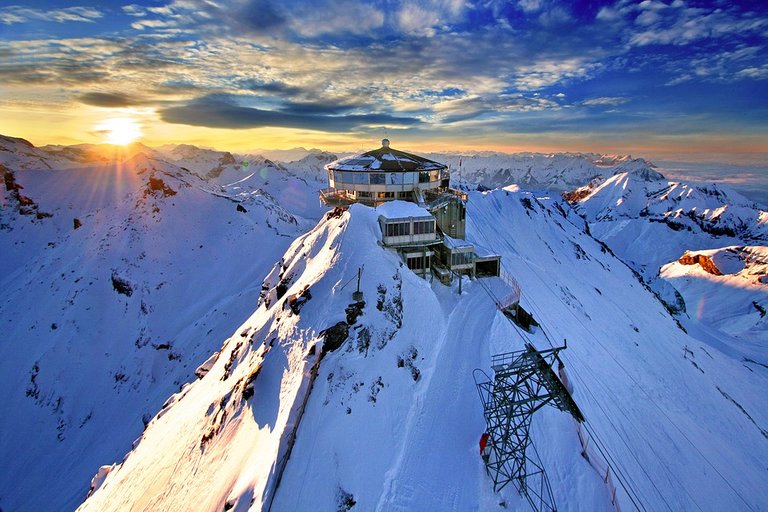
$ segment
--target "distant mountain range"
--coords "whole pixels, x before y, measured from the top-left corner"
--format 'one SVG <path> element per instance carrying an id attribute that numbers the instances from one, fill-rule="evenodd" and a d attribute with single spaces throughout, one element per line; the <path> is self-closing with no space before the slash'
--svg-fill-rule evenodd
<path id="1" fill-rule="evenodd" d="M 501 279 L 463 280 L 463 291 L 418 278 L 381 244 L 376 211 L 359 205 L 342 212 L 321 206 L 316 193 L 328 185 L 323 167 L 337 156 L 317 150 L 286 161 L 259 154 L 237 154 L 187 145 L 118 147 L 97 145 L 35 147 L 22 139 L 0 136 L 0 172 L 3 176 L 0 216 L 0 326 L 0 385 L 6 391 L 0 399 L 0 460 L 12 461 L 14 470 L 0 473 L 0 510 L 268 510 L 495 510 L 527 507 L 512 486 L 495 494 L 476 449 L 485 425 L 472 376 L 475 367 L 490 373 L 490 355 L 520 349 L 526 341 L 542 348 L 568 340 L 562 359 L 575 387 L 574 394 L 602 448 L 612 457 L 618 498 L 622 510 L 631 510 L 635 495 L 646 509 L 759 509 L 768 499 L 763 461 L 768 459 L 768 413 L 763 405 L 767 368 L 768 255 L 765 210 L 726 187 L 671 180 L 645 159 L 587 154 L 424 155 L 451 165 L 454 186 L 468 189 L 467 238 L 502 256 L 503 268 L 521 283 L 523 305 L 542 326 L 529 333 L 517 329 L 496 308 L 493 298 L 509 291 Z M 561 510 L 613 510 L 604 474 L 585 458 L 573 420 L 552 408 L 534 417 L 532 434 Z M 365 304 L 351 309 L 352 280 L 361 268 Z"/>

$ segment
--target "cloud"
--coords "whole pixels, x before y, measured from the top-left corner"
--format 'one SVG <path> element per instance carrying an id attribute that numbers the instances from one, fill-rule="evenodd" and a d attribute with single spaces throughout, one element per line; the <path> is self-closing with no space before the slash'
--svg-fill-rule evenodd
<path id="1" fill-rule="evenodd" d="M 572 57 L 571 58 L 542 60 L 531 65 L 519 66 L 516 70 L 515 84 L 518 89 L 527 91 L 536 90 L 558 84 L 575 79 L 586 78 L 598 69 L 601 65 L 584 58 Z"/>
<path id="2" fill-rule="evenodd" d="M 160 110 L 161 117 L 165 122 L 215 128 L 227 128 L 234 129 L 241 128 L 282 127 L 319 130 L 333 132 L 346 132 L 374 126 L 416 126 L 422 123 L 419 119 L 411 117 L 401 117 L 378 113 L 335 115 L 327 115 L 329 109 L 298 113 L 296 108 L 284 111 L 276 110 L 264 110 L 259 108 L 240 106 L 232 98 L 210 96 L 197 99 L 186 104 L 167 108 Z"/>
<path id="3" fill-rule="evenodd" d="M 674 8 L 661 4 L 663 7 L 645 7 L 635 20 L 637 24 L 643 26 L 643 30 L 632 34 L 628 41 L 631 46 L 662 45 L 687 45 L 703 39 L 715 39 L 732 35 L 743 37 L 753 34 L 761 34 L 768 26 L 768 19 L 755 17 L 750 13 L 741 13 L 731 10 L 678 7 Z"/>
<path id="4" fill-rule="evenodd" d="M 42 21 L 63 23 L 66 22 L 94 22 L 99 18 L 103 17 L 103 13 L 93 8 L 87 7 L 70 7 L 59 9 L 42 10 L 15 5 L 6 7 L 0 8 L 0 23 L 7 25 L 18 23 L 26 23 L 32 21 Z"/>
<path id="5" fill-rule="evenodd" d="M 122 9 L 128 16 L 143 17 L 147 15 L 147 9 L 142 6 L 135 4 L 126 5 L 122 6 Z"/>
<path id="6" fill-rule="evenodd" d="M 596 97 L 598 98 L 593 98 L 582 101 L 581 104 L 587 106 L 607 106 L 612 107 L 627 103 L 630 99 L 623 97 Z"/>
<path id="7" fill-rule="evenodd" d="M 168 19 L 174 19 L 177 26 L 192 26 L 199 32 L 206 32 L 218 34 L 225 32 L 232 34 L 259 34 L 270 33 L 285 26 L 288 19 L 286 9 L 281 2 L 269 0 L 235 0 L 228 2 L 217 2 L 210 0 L 175 0 L 162 8 L 146 9 L 156 15 L 164 15 Z"/>
<path id="8" fill-rule="evenodd" d="M 132 28 L 137 30 L 174 27 L 177 25 L 171 22 L 155 19 L 139 19 L 131 24 Z"/>
<path id="9" fill-rule="evenodd" d="M 368 3 L 350 0 L 332 0 L 324 2 L 310 2 L 291 11 L 288 22 L 294 32 L 304 37 L 315 38 L 322 35 L 326 35 L 336 38 L 345 37 L 351 34 L 376 37 L 376 32 L 381 30 L 385 26 L 386 16 L 382 9 Z"/>
<path id="10" fill-rule="evenodd" d="M 119 108 L 137 106 L 144 104 L 145 102 L 132 96 L 121 93 L 89 92 L 78 96 L 78 100 L 85 104 L 101 107 Z"/>
<path id="11" fill-rule="evenodd" d="M 542 5 L 541 0 L 519 0 L 518 5 L 520 9 L 527 13 L 535 12 L 541 9 Z"/>
<path id="12" fill-rule="evenodd" d="M 526 96 L 522 94 L 503 94 L 491 96 L 475 96 L 448 100 L 437 104 L 434 108 L 436 115 L 436 122 L 442 125 L 453 124 L 484 117 L 489 118 L 499 119 L 508 115 L 531 112 L 540 112 L 550 110 L 557 110 L 561 108 L 559 104 L 551 100 L 535 96 Z"/>
<path id="13" fill-rule="evenodd" d="M 402 0 L 396 14 L 395 28 L 404 36 L 432 36 L 439 30 L 448 30 L 448 26 L 462 21 L 468 6 L 463 0 Z"/>

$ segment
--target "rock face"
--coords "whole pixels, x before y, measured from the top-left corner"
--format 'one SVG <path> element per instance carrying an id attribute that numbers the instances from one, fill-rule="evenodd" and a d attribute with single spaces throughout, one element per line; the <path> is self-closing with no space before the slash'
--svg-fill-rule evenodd
<path id="1" fill-rule="evenodd" d="M 684 265 L 693 265 L 697 264 L 701 266 L 703 270 L 713 275 L 718 276 L 723 275 L 712 259 L 705 255 L 699 254 L 694 254 L 686 252 L 678 261 L 680 263 Z"/>

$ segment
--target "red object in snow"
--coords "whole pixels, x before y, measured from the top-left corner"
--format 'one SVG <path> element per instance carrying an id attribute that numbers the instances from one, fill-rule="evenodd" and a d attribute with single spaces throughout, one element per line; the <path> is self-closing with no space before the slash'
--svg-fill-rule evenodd
<path id="1" fill-rule="evenodd" d="M 482 435 L 479 442 L 480 452 L 481 457 L 484 454 L 490 435 L 486 432 L 482 434 Z"/>

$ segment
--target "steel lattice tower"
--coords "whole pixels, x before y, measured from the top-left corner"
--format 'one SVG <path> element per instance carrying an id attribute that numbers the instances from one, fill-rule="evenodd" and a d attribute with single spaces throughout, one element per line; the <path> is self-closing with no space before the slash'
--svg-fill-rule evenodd
<path id="1" fill-rule="evenodd" d="M 475 370 L 475 381 L 483 404 L 489 442 L 490 453 L 486 462 L 486 468 L 494 483 L 494 490 L 498 491 L 514 480 L 519 491 L 537 511 L 557 511 L 550 484 L 529 434 L 533 413 L 548 404 L 571 414 L 580 422 L 584 419 L 578 407 L 552 367 L 562 347 L 539 351 L 527 342 L 525 350 L 495 355 L 492 359 L 493 379 L 481 370 Z"/>

